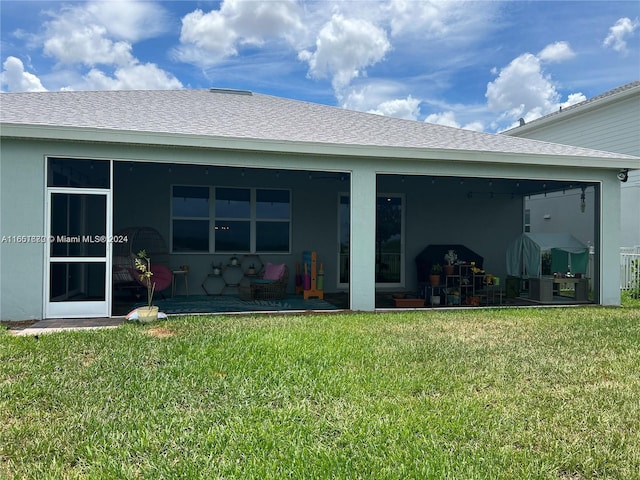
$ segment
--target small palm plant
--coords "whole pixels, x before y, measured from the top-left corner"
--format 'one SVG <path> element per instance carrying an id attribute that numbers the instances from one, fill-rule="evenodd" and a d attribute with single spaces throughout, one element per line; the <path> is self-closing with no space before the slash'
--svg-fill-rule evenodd
<path id="1" fill-rule="evenodd" d="M 146 284 L 147 292 L 147 308 L 150 312 L 152 309 L 152 302 L 155 289 L 155 282 L 152 282 L 153 273 L 151 270 L 151 261 L 144 249 L 137 253 L 135 260 L 135 267 L 139 274 L 140 279 Z"/>

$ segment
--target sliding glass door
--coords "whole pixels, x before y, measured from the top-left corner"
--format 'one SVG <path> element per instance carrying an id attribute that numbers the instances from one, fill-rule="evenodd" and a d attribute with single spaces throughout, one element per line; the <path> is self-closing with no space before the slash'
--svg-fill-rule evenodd
<path id="1" fill-rule="evenodd" d="M 376 211 L 376 255 L 374 260 L 376 267 L 376 284 L 380 286 L 392 287 L 404 285 L 404 199 L 402 195 L 394 194 L 379 194 L 377 198 Z M 346 287 L 349 283 L 349 256 L 350 248 L 349 244 L 350 232 L 350 198 L 348 194 L 340 194 L 339 199 L 338 213 L 339 229 L 339 285 Z"/>

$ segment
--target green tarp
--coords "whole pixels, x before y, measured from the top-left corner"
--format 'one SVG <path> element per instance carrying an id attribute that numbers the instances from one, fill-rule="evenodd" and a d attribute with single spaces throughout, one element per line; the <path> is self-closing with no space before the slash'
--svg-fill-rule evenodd
<path id="1" fill-rule="evenodd" d="M 540 277 L 542 273 L 542 265 L 543 255 L 548 252 L 551 256 L 551 263 L 550 274 L 557 273 L 587 273 L 589 254 L 589 247 L 578 240 L 569 233 L 524 233 L 511 243 L 507 250 L 506 258 L 508 275 L 518 277 Z"/>

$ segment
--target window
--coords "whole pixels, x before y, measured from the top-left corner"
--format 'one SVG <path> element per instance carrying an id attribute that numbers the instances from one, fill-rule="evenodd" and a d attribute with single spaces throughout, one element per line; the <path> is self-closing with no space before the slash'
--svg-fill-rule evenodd
<path id="1" fill-rule="evenodd" d="M 376 284 L 386 286 L 399 285 L 403 284 L 404 255 L 403 222 L 404 224 L 403 196 L 379 194 L 377 198 L 376 211 Z M 349 254 L 350 218 L 349 195 L 340 195 L 339 204 L 339 263 L 340 267 L 339 280 L 341 284 L 349 284 Z"/>
<path id="2" fill-rule="evenodd" d="M 340 195 L 339 202 L 339 263 L 340 267 L 339 272 L 339 283 L 344 284 L 349 284 L 349 266 L 350 244 L 350 199 L 349 195 Z"/>
<path id="3" fill-rule="evenodd" d="M 385 195 L 377 197 L 376 222 L 376 283 L 401 283 L 402 257 L 402 198 L 397 196 Z"/>
<path id="4" fill-rule="evenodd" d="M 525 209 L 524 212 L 524 232 L 530 232 L 531 230 L 531 222 L 530 217 L 531 219 L 531 214 L 530 209 Z"/>
<path id="5" fill-rule="evenodd" d="M 249 252 L 251 243 L 251 189 L 229 188 L 215 188 L 215 219 L 214 252 Z"/>
<path id="6" fill-rule="evenodd" d="M 172 246 L 173 252 L 209 252 L 209 187 L 174 186 L 172 197 Z"/>
<path id="7" fill-rule="evenodd" d="M 291 202 L 289 190 L 222 187 L 190 187 L 174 186 L 172 200 L 173 252 L 249 253 L 286 253 L 290 251 Z M 209 198 L 213 198 L 213 208 L 209 208 Z"/>
<path id="8" fill-rule="evenodd" d="M 111 183 L 110 172 L 110 162 L 105 160 L 56 158 L 48 158 L 47 183 L 48 187 L 68 187 L 91 188 L 102 188 L 106 189 L 110 188 Z"/>
<path id="9" fill-rule="evenodd" d="M 263 252 L 289 252 L 290 198 L 290 192 L 286 190 L 270 190 L 258 189 L 256 192 L 256 251 Z"/>

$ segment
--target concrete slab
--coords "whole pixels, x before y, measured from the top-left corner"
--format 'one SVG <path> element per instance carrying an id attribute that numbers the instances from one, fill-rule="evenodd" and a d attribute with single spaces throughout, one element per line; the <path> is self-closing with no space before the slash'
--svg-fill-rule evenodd
<path id="1" fill-rule="evenodd" d="M 17 336 L 32 336 L 63 331 L 76 330 L 86 330 L 108 328 L 115 328 L 125 322 L 124 316 L 115 318 L 79 318 L 49 319 L 41 320 L 25 328 L 16 330 L 10 329 L 10 333 Z"/>

